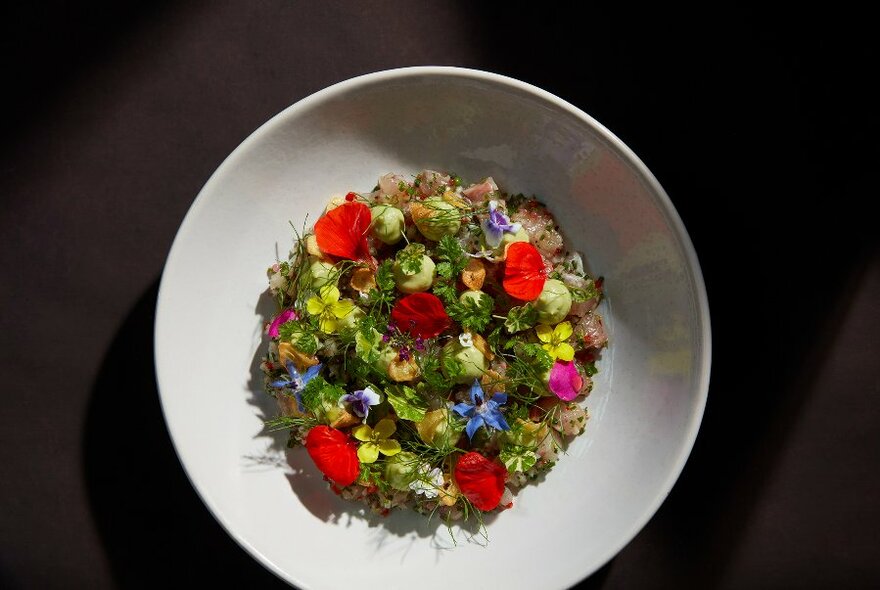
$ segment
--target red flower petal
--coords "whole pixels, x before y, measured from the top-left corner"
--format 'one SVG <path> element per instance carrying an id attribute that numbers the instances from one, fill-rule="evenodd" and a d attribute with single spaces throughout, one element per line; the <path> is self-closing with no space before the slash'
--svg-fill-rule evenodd
<path id="1" fill-rule="evenodd" d="M 426 339 L 435 337 L 448 328 L 451 322 L 439 298 L 429 293 L 416 293 L 401 298 L 395 305 L 390 316 L 400 329 L 407 332 L 412 336 Z"/>
<path id="2" fill-rule="evenodd" d="M 458 461 L 454 470 L 455 482 L 462 494 L 477 508 L 484 511 L 492 510 L 498 506 L 504 491 L 504 485 L 507 475 L 507 469 L 502 465 L 489 459 L 474 451 L 464 454 Z"/>
<path id="3" fill-rule="evenodd" d="M 511 296 L 524 301 L 531 301 L 537 299 L 545 284 L 547 272 L 541 255 L 534 246 L 527 242 L 516 242 L 508 246 L 504 271 L 504 277 L 502 283 L 505 290 Z"/>
<path id="4" fill-rule="evenodd" d="M 320 471 L 336 484 L 343 487 L 350 485 L 358 478 L 360 467 L 354 444 L 348 436 L 339 430 L 323 425 L 314 426 L 308 433 L 305 442 L 306 449 Z"/>
<path id="5" fill-rule="evenodd" d="M 347 202 L 329 211 L 316 221 L 315 228 L 315 235 L 319 249 L 324 253 L 341 258 L 353 260 L 369 260 L 370 256 L 367 236 L 371 220 L 370 208 L 365 204 L 358 202 Z"/>

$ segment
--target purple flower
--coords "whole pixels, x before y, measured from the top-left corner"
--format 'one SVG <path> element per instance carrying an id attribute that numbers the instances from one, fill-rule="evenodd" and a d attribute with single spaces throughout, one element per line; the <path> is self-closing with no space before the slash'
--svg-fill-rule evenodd
<path id="1" fill-rule="evenodd" d="M 270 383 L 271 387 L 282 389 L 286 393 L 295 396 L 300 413 L 306 410 L 302 403 L 301 394 L 305 387 L 318 373 L 322 367 L 322 364 L 318 364 L 311 367 L 303 374 L 299 374 L 292 361 L 288 360 L 286 366 L 289 376 L 277 380 Z"/>
<path id="2" fill-rule="evenodd" d="M 279 335 L 279 327 L 286 322 L 299 319 L 297 313 L 292 309 L 286 309 L 277 315 L 272 321 L 268 329 L 268 336 L 271 338 L 277 338 Z"/>
<path id="3" fill-rule="evenodd" d="M 573 361 L 568 361 L 556 360 L 550 372 L 549 385 L 550 390 L 559 398 L 565 401 L 570 401 L 576 398 L 579 394 L 584 382 L 577 369 Z"/>
<path id="4" fill-rule="evenodd" d="M 362 390 L 357 390 L 352 393 L 341 396 L 338 403 L 342 405 L 347 403 L 350 404 L 353 413 L 359 417 L 366 419 L 368 415 L 370 406 L 376 405 L 380 403 L 380 396 L 368 387 Z"/>
<path id="5" fill-rule="evenodd" d="M 475 432 L 482 426 L 492 427 L 499 430 L 508 430 L 510 429 L 498 406 L 507 402 L 507 395 L 503 393 L 495 393 L 490 400 L 485 400 L 485 395 L 479 381 L 475 379 L 470 391 L 471 404 L 463 402 L 453 406 L 453 410 L 460 415 L 469 419 L 465 430 L 471 440 Z"/>
<path id="6" fill-rule="evenodd" d="M 501 211 L 497 209 L 498 204 L 496 200 L 491 200 L 488 205 L 489 209 L 489 217 L 481 222 L 481 227 L 483 231 L 486 244 L 491 248 L 495 248 L 500 245 L 504 232 L 517 233 L 522 226 L 518 223 L 511 223 L 509 217 Z"/>

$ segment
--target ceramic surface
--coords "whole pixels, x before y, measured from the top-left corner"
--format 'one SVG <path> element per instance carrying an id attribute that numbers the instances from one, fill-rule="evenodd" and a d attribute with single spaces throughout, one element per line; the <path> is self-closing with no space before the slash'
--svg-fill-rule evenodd
<path id="1" fill-rule="evenodd" d="M 177 452 L 197 492 L 224 527 L 253 556 L 284 579 L 303 588 L 451 588 L 472 586 L 555 588 L 570 587 L 612 558 L 647 522 L 674 484 L 694 443 L 706 400 L 710 361 L 709 312 L 701 273 L 691 242 L 666 193 L 637 157 L 605 128 L 577 108 L 533 86 L 494 74 L 454 68 L 408 68 L 367 75 L 332 86 L 291 106 L 258 129 L 233 152 L 210 179 L 187 214 L 167 260 L 159 294 L 156 325 L 156 365 L 163 409 Z M 370 190 L 383 172 L 414 174 L 424 168 L 451 170 L 471 181 L 490 175 L 506 190 L 539 195 L 556 215 L 574 248 L 584 253 L 592 272 L 605 277 L 607 300 L 601 308 L 611 336 L 587 404 L 592 416 L 586 430 L 543 481 L 519 492 L 513 509 L 486 519 L 486 538 L 467 530 L 452 530 L 457 546 L 443 524 L 405 511 L 386 518 L 362 516 L 358 505 L 342 501 L 330 492 L 302 448 L 285 454 L 283 435 L 267 436 L 261 422 L 275 412 L 262 390 L 258 363 L 266 345 L 261 326 L 274 311 L 266 294 L 266 267 L 285 257 L 293 242 L 289 221 L 299 228 L 314 221 L 331 195 Z"/>

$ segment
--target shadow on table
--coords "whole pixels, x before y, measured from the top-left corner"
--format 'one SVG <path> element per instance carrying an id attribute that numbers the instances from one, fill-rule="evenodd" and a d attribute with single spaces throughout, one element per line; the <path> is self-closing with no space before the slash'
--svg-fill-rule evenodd
<path id="1" fill-rule="evenodd" d="M 548 12 L 535 3 L 514 3 L 501 11 L 475 4 L 474 21 L 491 24 L 494 31 L 524 32 L 507 38 L 481 34 L 482 67 L 541 86 L 592 114 L 640 154 L 668 191 L 691 236 L 702 265 L 712 315 L 713 363 L 708 403 L 697 442 L 681 477 L 656 515 L 613 562 L 576 587 L 718 587 L 747 536 L 747 528 L 808 399 L 823 358 L 840 335 L 840 323 L 876 250 L 876 232 L 868 223 L 858 196 L 873 180 L 868 176 L 876 151 L 871 132 L 853 133 L 851 128 L 870 129 L 870 119 L 821 126 L 819 132 L 802 121 L 822 118 L 837 105 L 825 97 L 806 95 L 797 81 L 829 75 L 849 79 L 847 70 L 860 71 L 869 54 L 857 40 L 838 53 L 799 43 L 801 32 L 785 37 L 751 23 L 748 14 L 731 15 L 731 23 L 700 29 L 659 26 L 651 19 L 612 18 L 593 6 L 585 19 L 572 19 L 566 11 Z M 814 146 L 847 145 L 846 149 L 813 151 Z M 769 131 L 781 141 L 759 141 Z M 848 104 L 841 112 L 862 113 Z M 719 109 L 727 116 L 720 126 Z"/>
<path id="2" fill-rule="evenodd" d="M 289 588 L 286 584 L 265 569 L 236 544 L 210 514 L 188 481 L 175 453 L 162 415 L 154 372 L 153 331 L 158 280 L 138 300 L 121 326 L 99 370 L 87 413 L 84 440 L 84 467 L 91 509 L 117 583 L 120 588 L 156 588 L 171 582 L 203 587 Z"/>

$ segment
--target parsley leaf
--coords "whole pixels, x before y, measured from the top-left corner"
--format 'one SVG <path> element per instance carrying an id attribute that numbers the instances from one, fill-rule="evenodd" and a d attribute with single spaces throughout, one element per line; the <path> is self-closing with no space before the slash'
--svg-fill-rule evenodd
<path id="1" fill-rule="evenodd" d="M 425 254 L 425 245 L 418 243 L 411 243 L 396 253 L 395 260 L 400 266 L 404 274 L 410 276 L 414 275 L 420 272 L 422 268 L 423 255 Z"/>
<path id="2" fill-rule="evenodd" d="M 377 288 L 369 291 L 368 300 L 371 307 L 371 314 L 378 312 L 380 315 L 384 307 L 390 309 L 395 297 L 394 291 L 396 284 L 394 278 L 392 269 L 393 263 L 392 259 L 387 259 L 378 265 L 376 273 L 376 280 Z"/>
<path id="3" fill-rule="evenodd" d="M 303 405 L 311 412 L 317 416 L 322 416 L 325 412 L 325 406 L 335 407 L 338 403 L 339 398 L 346 393 L 344 389 L 339 386 L 329 383 L 323 377 L 317 376 L 310 380 L 302 392 L 301 397 Z"/>
<path id="4" fill-rule="evenodd" d="M 446 394 L 455 386 L 454 379 L 446 376 L 441 370 L 440 355 L 431 353 L 437 351 L 431 351 L 417 356 L 423 381 L 428 388 L 435 393 Z"/>
<path id="5" fill-rule="evenodd" d="M 480 332 L 488 325 L 492 318 L 492 312 L 494 308 L 494 300 L 488 295 L 484 293 L 480 293 L 479 297 L 466 297 L 461 301 L 457 301 L 447 306 L 447 312 L 450 318 L 461 324 L 462 328 L 476 332 Z"/>
<path id="6" fill-rule="evenodd" d="M 392 267 L 393 263 L 389 258 L 380 263 L 376 272 L 376 281 L 378 288 L 381 292 L 390 292 L 394 290 L 395 284 Z"/>
<path id="7" fill-rule="evenodd" d="M 318 347 L 318 343 L 315 337 L 315 332 L 312 326 L 308 322 L 289 321 L 279 326 L 279 336 L 281 340 L 289 342 L 297 349 L 303 353 L 310 356 L 316 354 Z"/>
<path id="8" fill-rule="evenodd" d="M 444 235 L 438 243 L 435 251 L 435 255 L 439 260 L 449 262 L 451 276 L 447 278 L 456 278 L 468 264 L 468 258 L 457 239 L 449 235 Z"/>
<path id="9" fill-rule="evenodd" d="M 458 299 L 458 293 L 456 285 L 457 279 L 468 263 L 468 258 L 458 241 L 452 236 L 444 235 L 439 241 L 434 252 L 435 257 L 438 261 L 435 268 L 437 276 L 432 292 L 437 296 L 448 306 L 456 304 Z"/>
<path id="10" fill-rule="evenodd" d="M 458 293 L 455 286 L 446 281 L 438 280 L 433 289 L 433 294 L 440 298 L 446 306 L 450 306 L 456 304 L 458 299 Z"/>
<path id="11" fill-rule="evenodd" d="M 446 376 L 449 381 L 454 381 L 463 374 L 464 370 L 462 363 L 451 356 L 444 356 L 442 360 L 442 373 Z"/>
<path id="12" fill-rule="evenodd" d="M 450 280 L 454 278 L 453 269 L 451 263 L 447 261 L 437 263 L 435 269 L 438 276 L 442 278 Z"/>

